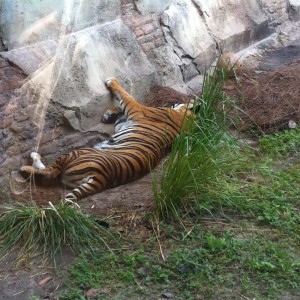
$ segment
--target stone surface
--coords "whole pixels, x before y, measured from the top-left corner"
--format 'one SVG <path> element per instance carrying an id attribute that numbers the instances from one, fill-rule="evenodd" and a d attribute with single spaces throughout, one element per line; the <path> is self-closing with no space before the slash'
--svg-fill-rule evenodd
<path id="1" fill-rule="evenodd" d="M 278 33 L 273 33 L 273 34 L 266 38 L 236 53 L 237 57 L 240 57 L 239 62 L 247 69 L 245 70 L 249 69 L 252 70 L 258 67 L 259 63 L 258 57 L 259 58 L 263 52 L 267 51 L 271 51 L 283 45 L 283 44 Z"/>
<path id="2" fill-rule="evenodd" d="M 88 1 L 76 0 L 72 1 L 50 0 L 37 0 L 16 2 L 9 0 L 3 0 L 1 6 L 0 25 L 2 30 L 3 38 L 9 50 L 14 48 L 31 44 L 51 39 L 59 39 L 60 36 L 73 32 L 98 24 L 100 24 L 118 19 L 121 15 L 120 0 L 94 0 Z"/>
<path id="3" fill-rule="evenodd" d="M 241 50 L 255 41 L 260 39 L 270 33 L 268 26 L 268 20 L 264 13 L 261 9 L 258 0 L 251 0 L 244 2 L 242 6 L 240 0 L 216 1 L 210 1 L 192 0 L 202 14 L 209 30 L 217 40 L 223 52 L 234 51 Z"/>
<path id="4" fill-rule="evenodd" d="M 198 75 L 188 82 L 187 83 L 188 89 L 189 87 L 188 94 L 195 95 L 199 95 L 202 91 L 202 83 L 203 85 L 204 76 L 202 75 Z"/>
<path id="5" fill-rule="evenodd" d="M 207 29 L 206 25 L 203 20 L 197 9 L 191 1 L 176 1 L 171 4 L 161 17 L 161 21 L 164 38 L 167 43 L 159 48 L 154 50 L 155 58 L 151 60 L 155 66 L 160 79 L 163 85 L 169 86 L 181 92 L 187 93 L 191 91 L 186 83 L 205 71 L 213 61 L 216 55 L 216 44 Z"/>
<path id="6" fill-rule="evenodd" d="M 48 105 L 50 97 L 62 106 L 56 106 L 56 111 L 63 110 L 62 114 L 70 116 L 69 123 L 74 125 L 77 129 L 84 130 L 96 124 L 95 117 L 109 104 L 108 95 L 101 82 L 107 75 L 120 76 L 126 86 L 137 98 L 141 98 L 152 84 L 158 82 L 182 92 L 190 91 L 187 83 L 200 74 L 202 75 L 214 60 L 218 53 L 218 47 L 225 51 L 237 51 L 268 33 L 267 26 L 269 19 L 265 12 L 274 15 L 279 8 L 283 11 L 283 0 L 251 0 L 244 4 L 237 0 L 222 1 L 218 0 L 205 1 L 197 0 L 137 0 L 115 0 L 69 1 L 47 0 L 41 1 L 33 0 L 29 3 L 18 3 L 14 6 L 11 1 L 3 0 L 1 7 L 1 18 L 0 25 L 9 49 L 19 47 L 3 54 L 28 74 L 38 70 L 34 75 L 30 89 L 37 99 L 39 93 L 48 101 L 38 101 L 37 113 L 43 118 L 41 111 Z M 142 62 L 141 66 L 143 70 L 146 63 L 153 74 L 149 76 L 140 71 L 138 60 Z M 120 16 L 130 29 L 125 33 L 125 25 L 115 26 L 120 20 Z M 131 45 L 141 48 L 134 52 L 127 49 Z M 140 60 L 142 50 L 147 56 L 148 61 L 144 64 L 145 58 Z M 115 47 L 115 35 L 119 35 L 119 44 Z M 90 107 L 97 107 L 96 111 L 89 112 Z M 101 36 L 97 30 L 105 30 Z M 98 102 L 103 109 L 98 110 Z M 50 74 L 54 79 L 49 82 Z M 40 87 L 40 81 L 46 86 Z M 134 57 L 137 63 L 132 62 Z"/>
<path id="7" fill-rule="evenodd" d="M 54 56 L 58 45 L 56 41 L 52 40 L 47 40 L 47 41 L 28 46 L 19 48 L 6 52 L 0 52 L 1 56 L 8 59 L 12 62 L 17 65 L 23 70 L 25 74 L 29 75 L 40 68 L 43 63 L 45 63 Z"/>
<path id="8" fill-rule="evenodd" d="M 299 21 L 300 19 L 300 0 L 289 0 L 289 13 L 291 17 L 294 21 Z"/>
<path id="9" fill-rule="evenodd" d="M 286 0 L 261 0 L 262 7 L 268 18 L 269 26 L 277 28 L 276 27 L 278 26 L 285 22 L 289 19 L 287 3 L 289 2 Z"/>
<path id="10" fill-rule="evenodd" d="M 179 54 L 177 55 L 190 57 L 194 59 L 201 55 L 204 56 L 203 52 L 208 54 L 208 61 L 214 56 L 207 53 L 214 53 L 216 45 L 212 37 L 209 33 L 205 24 L 198 11 L 191 1 L 179 0 L 169 6 L 169 8 L 163 13 L 162 18 L 163 29 L 168 42 L 174 46 L 174 51 Z"/>
<path id="11" fill-rule="evenodd" d="M 146 15 L 152 13 L 159 15 L 161 13 L 173 2 L 175 1 L 171 0 L 162 0 L 164 1 L 158 0 L 139 0 L 135 2 L 138 9 L 142 14 Z"/>
<path id="12" fill-rule="evenodd" d="M 88 28 L 68 36 L 60 43 L 55 56 L 51 61 L 37 72 L 23 88 L 23 90 L 29 90 L 35 97 L 37 104 L 38 119 L 42 116 L 45 106 L 49 105 L 50 99 L 61 107 L 69 109 L 64 114 L 74 129 L 84 131 L 98 123 L 105 109 L 113 104 L 109 93 L 104 84 L 105 80 L 110 77 L 117 77 L 134 97 L 141 99 L 155 82 L 154 70 L 139 46 L 133 34 L 120 19 L 112 22 Z"/>

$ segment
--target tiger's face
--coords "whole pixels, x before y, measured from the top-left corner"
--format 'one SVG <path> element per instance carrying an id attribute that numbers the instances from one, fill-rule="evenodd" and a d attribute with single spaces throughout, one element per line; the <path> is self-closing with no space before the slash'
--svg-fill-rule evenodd
<path id="1" fill-rule="evenodd" d="M 195 101 L 192 98 L 188 103 L 174 104 L 170 107 L 173 109 L 177 111 L 179 111 L 186 114 L 187 117 L 191 116 L 192 114 L 196 112 L 197 108 L 199 104 L 196 105 L 197 107 L 195 107 Z"/>

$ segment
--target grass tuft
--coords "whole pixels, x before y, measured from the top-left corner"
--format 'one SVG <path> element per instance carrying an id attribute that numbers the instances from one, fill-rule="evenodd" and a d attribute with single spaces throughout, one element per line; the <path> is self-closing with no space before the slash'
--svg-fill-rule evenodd
<path id="1" fill-rule="evenodd" d="M 195 119 L 189 119 L 174 143 L 169 158 L 163 165 L 162 170 L 162 174 L 158 182 L 157 176 L 154 176 L 153 184 L 155 199 L 155 205 L 158 215 L 164 219 L 173 219 L 179 217 L 179 209 L 189 202 L 191 197 L 202 200 L 198 195 L 205 195 L 211 188 L 216 186 L 217 179 L 221 173 L 230 173 L 236 166 L 241 157 L 240 148 L 235 138 L 228 133 L 227 126 L 227 113 L 225 107 L 229 107 L 229 101 L 224 95 L 222 89 L 224 84 L 225 76 L 220 70 L 216 70 L 212 75 L 207 74 L 204 81 L 202 95 L 201 97 L 196 97 L 194 104 L 194 114 L 198 117 Z"/>
<path id="2" fill-rule="evenodd" d="M 291 129 L 281 132 L 279 132 L 265 136 L 260 139 L 260 144 L 261 150 L 271 157 L 275 157 L 279 155 L 294 154 L 298 153 L 300 148 L 300 127 L 295 129 Z"/>
<path id="3" fill-rule="evenodd" d="M 19 204 L 14 207 L 10 207 L 1 212 L 0 217 L 0 254 L 2 257 L 10 251 L 17 250 L 17 262 L 27 261 L 37 255 L 41 255 L 42 259 L 51 258 L 55 263 L 55 258 L 62 253 L 63 247 L 67 246 L 71 248 L 74 253 L 82 252 L 86 252 L 92 255 L 104 248 L 110 250 L 109 243 L 114 240 L 113 236 L 108 230 L 97 223 L 97 222 L 80 211 L 62 203 L 55 206 L 50 203 L 50 207 L 44 208 L 39 207 L 35 204 L 30 205 Z"/>

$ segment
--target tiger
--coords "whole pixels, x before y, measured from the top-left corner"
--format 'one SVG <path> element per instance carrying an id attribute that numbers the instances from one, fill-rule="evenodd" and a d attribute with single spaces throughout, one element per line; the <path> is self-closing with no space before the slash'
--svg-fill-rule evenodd
<path id="1" fill-rule="evenodd" d="M 186 104 L 178 104 L 171 107 L 147 107 L 136 101 L 122 86 L 116 78 L 110 78 L 105 81 L 105 86 L 117 100 L 118 106 L 104 111 L 102 123 L 115 123 L 115 133 L 107 140 L 101 142 L 90 148 L 79 148 L 61 156 L 49 167 L 45 167 L 41 161 L 39 154 L 32 152 L 31 156 L 34 160 L 33 166 L 21 166 L 22 175 L 42 175 L 52 179 L 58 177 L 63 185 L 72 189 L 65 197 L 64 201 L 76 203 L 83 198 L 101 192 L 106 189 L 116 187 L 133 181 L 145 175 L 155 168 L 170 149 L 174 140 L 179 133 L 185 120 L 194 113 L 192 109 L 193 105 L 192 101 Z"/>

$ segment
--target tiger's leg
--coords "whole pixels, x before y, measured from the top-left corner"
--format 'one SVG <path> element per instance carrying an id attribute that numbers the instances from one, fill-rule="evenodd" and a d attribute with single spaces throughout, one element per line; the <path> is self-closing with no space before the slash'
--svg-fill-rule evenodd
<path id="1" fill-rule="evenodd" d="M 105 81 L 106 86 L 116 97 L 119 102 L 119 105 L 123 114 L 127 117 L 132 116 L 130 117 L 134 117 L 135 113 L 137 113 L 143 110 L 144 106 L 140 104 L 124 89 L 116 78 L 110 78 Z"/>
<path id="2" fill-rule="evenodd" d="M 104 112 L 103 116 L 102 121 L 104 124 L 114 123 L 122 114 L 121 109 L 118 107 L 115 107 L 108 109 Z"/>
<path id="3" fill-rule="evenodd" d="M 97 185 L 97 188 L 94 182 L 93 176 L 91 176 L 78 186 L 71 191 L 71 192 L 67 194 L 65 198 L 65 202 L 68 203 L 72 204 L 75 203 L 75 204 L 80 200 L 85 197 L 90 196 L 96 193 L 101 192 L 101 190 Z"/>
<path id="4" fill-rule="evenodd" d="M 45 176 L 49 178 L 55 178 L 61 174 L 61 168 L 55 165 L 52 165 L 54 166 L 43 168 L 45 169 L 37 169 L 32 166 L 22 166 L 20 170 L 22 171 L 20 172 L 24 174 L 30 175 L 34 174 L 41 175 Z"/>

